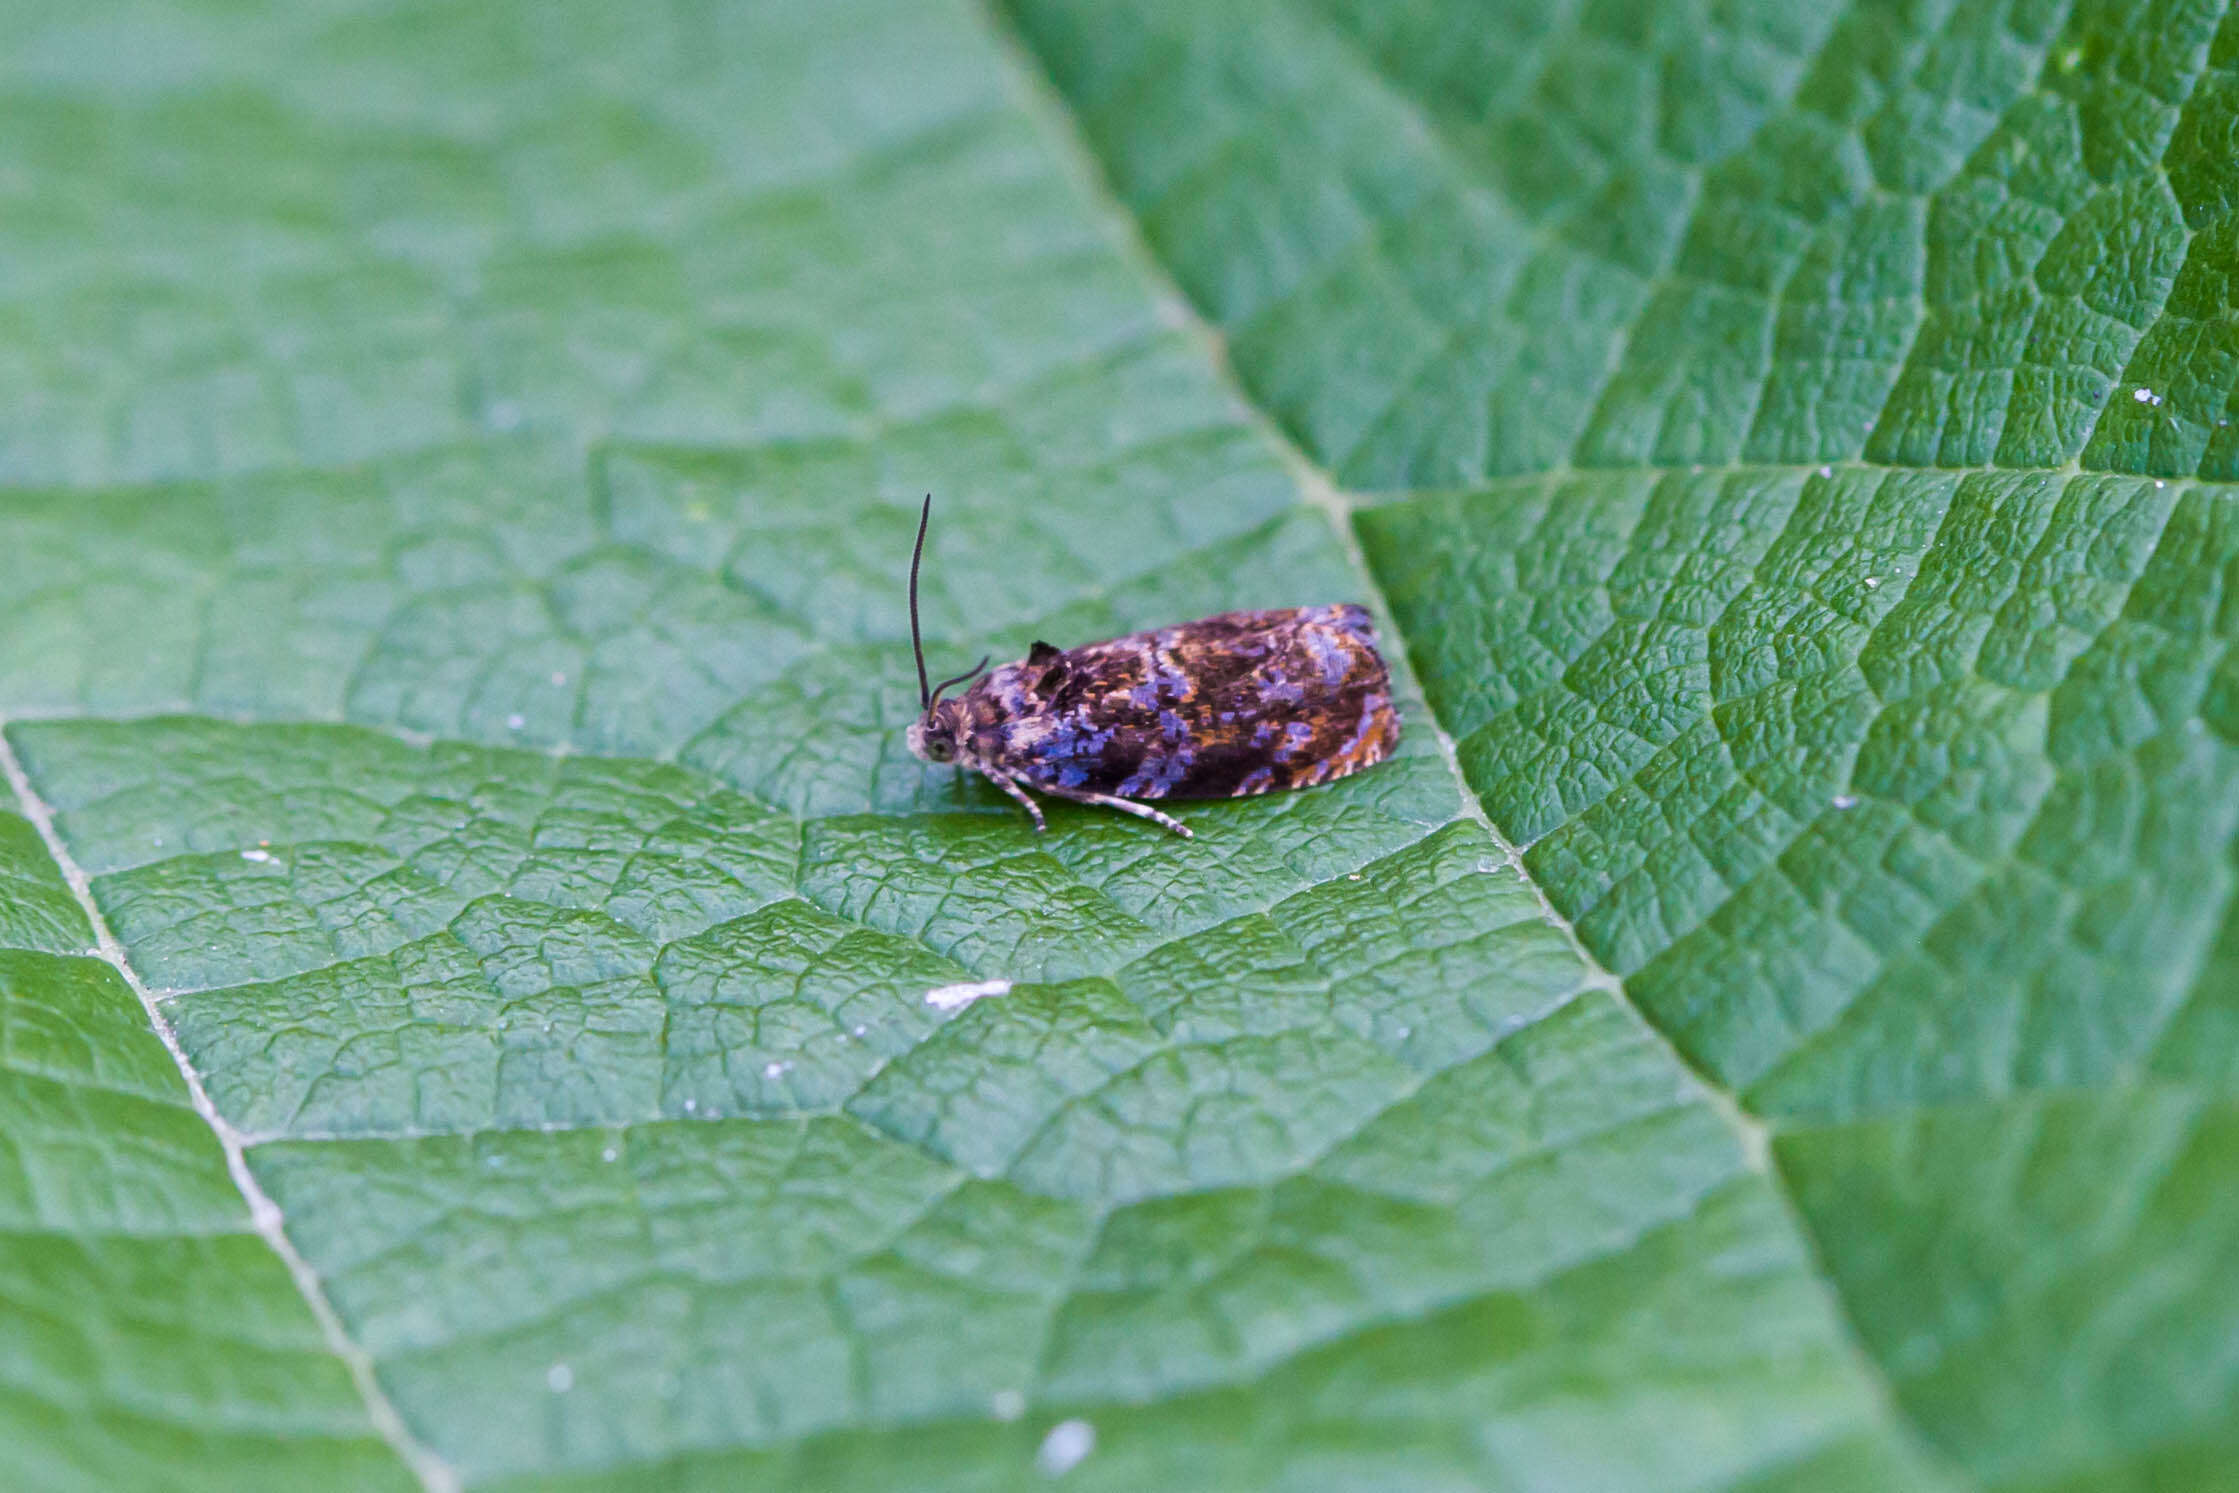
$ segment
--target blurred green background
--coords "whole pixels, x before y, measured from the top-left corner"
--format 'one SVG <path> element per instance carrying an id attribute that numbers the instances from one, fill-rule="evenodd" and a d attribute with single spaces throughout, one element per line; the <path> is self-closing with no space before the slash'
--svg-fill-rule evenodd
<path id="1" fill-rule="evenodd" d="M 0 1199 L 0 1482 L 12 1489 L 248 1488 L 2133 1489 L 2239 1488 L 2239 497 L 2239 19 L 2212 0 L 1678 0 L 910 4 L 0 3 Z M 928 489 L 927 629 L 937 668 L 1247 606 L 1359 599 L 1381 616 L 1408 726 L 1400 759 L 1325 790 L 1186 810 L 1197 840 L 1062 806 L 1040 840 L 1000 795 L 913 761 L 903 563 Z M 923 994 L 966 979 L 1016 983 L 953 1014 Z"/>

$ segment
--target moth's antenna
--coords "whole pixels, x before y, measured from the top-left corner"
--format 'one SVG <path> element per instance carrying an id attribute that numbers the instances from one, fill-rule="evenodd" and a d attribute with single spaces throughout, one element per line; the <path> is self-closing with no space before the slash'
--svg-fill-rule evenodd
<path id="1" fill-rule="evenodd" d="M 919 622 L 918 582 L 922 553 L 929 521 L 931 496 L 929 492 L 925 498 L 915 544 L 909 579 L 908 592 L 913 651 L 920 683 L 921 709 L 929 709 L 933 700 L 923 653 Z"/>
<path id="2" fill-rule="evenodd" d="M 933 689 L 926 708 L 930 708 L 931 703 L 936 702 L 952 686 L 969 681 L 977 677 L 986 667 L 992 655 L 986 655 L 974 666 L 963 673 L 943 681 Z"/>

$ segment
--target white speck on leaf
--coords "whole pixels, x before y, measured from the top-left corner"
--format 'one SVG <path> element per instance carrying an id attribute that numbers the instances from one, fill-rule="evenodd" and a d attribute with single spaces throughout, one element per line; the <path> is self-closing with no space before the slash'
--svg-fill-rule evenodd
<path id="1" fill-rule="evenodd" d="M 1858 800 L 1856 796 L 1848 794 L 1838 794 L 1831 801 L 1833 807 L 1838 810 L 1847 810 L 1856 806 Z"/>
<path id="2" fill-rule="evenodd" d="M 1094 1450 L 1096 1439 L 1094 1427 L 1086 1420 L 1070 1419 L 1053 1426 L 1042 1442 L 1036 1454 L 1036 1468 L 1046 1476 L 1058 1477 L 1072 1470 Z"/>
<path id="3" fill-rule="evenodd" d="M 1005 995 L 1012 989 L 1013 982 L 1005 978 L 986 981 L 954 984 L 935 988 L 926 992 L 923 1003 L 943 1012 L 955 1012 L 980 999 Z"/>
<path id="4" fill-rule="evenodd" d="M 780 1078 L 791 1069 L 792 1063 L 784 1061 L 772 1061 L 766 1065 L 763 1071 L 766 1079 L 775 1080 Z"/>
<path id="5" fill-rule="evenodd" d="M 1831 465 L 1823 465 L 1819 470 L 1819 476 L 1823 479 L 1831 479 L 1833 474 Z"/>
<path id="6" fill-rule="evenodd" d="M 695 1112 L 698 1107 L 698 1101 L 694 1098 L 686 1098 L 683 1102 L 682 1106 L 686 1113 L 690 1113 Z"/>
<path id="7" fill-rule="evenodd" d="M 991 1406 L 993 1416 L 1002 1421 L 1014 1421 L 1023 1416 L 1026 1408 L 1025 1395 L 1015 1388 L 997 1391 L 992 1397 Z"/>
<path id="8" fill-rule="evenodd" d="M 546 1381 L 549 1388 L 555 1394 L 565 1394 L 573 1387 L 574 1379 L 572 1369 L 564 1362 L 557 1362 L 550 1367 L 546 1376 Z"/>
<path id="9" fill-rule="evenodd" d="M 2158 398 L 2149 387 L 2139 387 L 2133 391 L 2133 397 L 2135 401 L 2144 404 L 2159 403 Z"/>
<path id="10" fill-rule="evenodd" d="M 1876 589 L 1881 583 L 1880 578 L 1875 576 L 1867 576 L 1864 581 L 1865 586 L 1869 589 Z"/>
<path id="11" fill-rule="evenodd" d="M 554 671 L 550 676 L 550 683 L 555 687 L 562 687 L 566 685 L 568 676 L 562 671 Z"/>
<path id="12" fill-rule="evenodd" d="M 516 713 L 508 716 L 505 723 L 508 730 L 519 731 L 525 729 L 526 719 L 524 715 Z"/>
<path id="13" fill-rule="evenodd" d="M 242 860 L 258 863 L 268 863 L 273 861 L 274 857 L 267 851 L 259 849 L 250 849 L 239 852 Z"/>

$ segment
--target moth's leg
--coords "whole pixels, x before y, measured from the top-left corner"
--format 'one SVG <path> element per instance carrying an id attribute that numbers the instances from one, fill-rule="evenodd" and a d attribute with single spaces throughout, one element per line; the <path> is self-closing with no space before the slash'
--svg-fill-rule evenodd
<path id="1" fill-rule="evenodd" d="M 1023 807 L 1029 815 L 1037 833 L 1046 832 L 1046 821 L 1038 804 L 1011 777 L 995 772 L 983 770 L 983 775 Z"/>
<path id="2" fill-rule="evenodd" d="M 1160 810 L 1143 803 L 1111 795 L 1037 783 L 1040 791 L 1078 803 L 1115 809 L 1151 821 L 1184 838 L 1194 838 L 1193 832 L 1184 824 Z"/>

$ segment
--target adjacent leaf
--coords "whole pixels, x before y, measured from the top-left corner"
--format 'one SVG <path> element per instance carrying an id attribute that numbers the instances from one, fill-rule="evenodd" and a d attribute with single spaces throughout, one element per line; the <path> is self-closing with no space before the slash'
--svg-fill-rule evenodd
<path id="1" fill-rule="evenodd" d="M 1721 7 L 1711 23 L 1683 6 L 1503 7 L 1495 22 L 1439 5 L 1128 6 L 1016 0 L 1012 7 L 1161 256 L 1225 333 L 1240 376 L 1310 454 L 1356 488 L 1414 489 L 1538 471 L 1464 492 L 1404 493 L 1359 514 L 1361 538 L 1472 789 L 1581 940 L 1690 1062 L 1774 1126 L 1776 1158 L 1860 1337 L 1911 1422 L 1968 1477 L 1990 1487 L 2208 1486 L 2233 1476 L 2239 1380 L 2211 1350 L 2239 1281 L 2220 1198 L 2239 1174 L 2230 1135 L 2239 796 L 2232 587 L 2239 494 L 2208 481 L 2234 476 L 2231 296 L 2239 22 L 2217 5 Z"/>
<path id="2" fill-rule="evenodd" d="M 2092 466 L 2229 479 L 2239 468 L 2229 295 L 2235 42 L 2225 6 L 2188 0 L 1799 6 L 1776 0 L 1551 8 L 1518 0 L 1483 7 L 1367 0 L 1147 0 L 1116 8 L 1072 0 L 1009 0 L 1155 250 L 1227 336 L 1239 375 L 1305 448 L 1354 488 L 1432 486 L 1552 468 L 1840 461 L 1903 465 Z"/>

